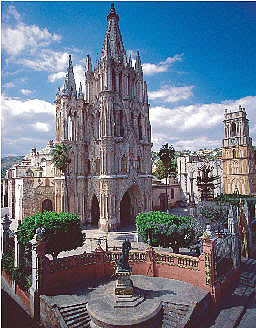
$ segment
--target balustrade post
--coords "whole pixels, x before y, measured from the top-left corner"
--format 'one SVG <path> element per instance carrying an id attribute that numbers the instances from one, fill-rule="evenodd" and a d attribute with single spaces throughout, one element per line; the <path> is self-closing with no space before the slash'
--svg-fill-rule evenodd
<path id="1" fill-rule="evenodd" d="M 2 230 L 2 234 L 1 238 L 2 242 L 1 245 L 1 249 L 2 255 L 6 254 L 7 250 L 8 252 L 9 244 L 9 231 L 10 225 L 12 221 L 9 218 L 8 214 L 6 214 L 3 219 L 2 222 L 2 226 L 3 226 Z"/>
<path id="2" fill-rule="evenodd" d="M 98 245 L 96 249 L 95 248 L 96 261 L 95 276 L 97 281 L 103 279 L 105 275 L 105 267 L 104 258 L 105 252 L 101 247 L 98 243 Z"/>
<path id="3" fill-rule="evenodd" d="M 154 277 L 155 276 L 154 263 L 154 255 L 155 253 L 152 247 L 150 245 L 146 250 L 146 256 L 145 254 L 146 260 L 146 270 L 145 275 L 150 277 Z"/>
<path id="4" fill-rule="evenodd" d="M 42 259 L 45 254 L 46 247 L 46 243 L 42 240 L 38 240 L 37 236 L 36 234 L 32 240 L 31 239 L 32 249 L 32 285 L 30 289 L 30 305 L 33 318 L 38 321 L 40 320 L 40 293 L 43 287 L 42 266 Z"/>

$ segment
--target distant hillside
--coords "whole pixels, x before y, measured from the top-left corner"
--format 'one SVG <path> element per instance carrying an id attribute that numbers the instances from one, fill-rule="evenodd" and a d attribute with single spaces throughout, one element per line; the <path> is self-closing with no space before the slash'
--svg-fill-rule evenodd
<path id="1" fill-rule="evenodd" d="M 25 157 L 23 156 L 8 156 L 1 159 L 1 178 L 4 178 L 6 170 L 15 164 L 19 163 Z"/>

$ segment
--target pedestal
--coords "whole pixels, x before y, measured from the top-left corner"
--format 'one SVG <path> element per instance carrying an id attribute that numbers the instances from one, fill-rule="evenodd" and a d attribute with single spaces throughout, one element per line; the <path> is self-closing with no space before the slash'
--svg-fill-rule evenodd
<path id="1" fill-rule="evenodd" d="M 118 269 L 117 268 L 116 274 L 117 280 L 115 286 L 115 295 L 131 295 L 131 297 L 134 293 L 134 289 L 132 281 L 130 277 L 132 273 L 128 271 L 129 272 L 123 271 L 118 271 Z"/>

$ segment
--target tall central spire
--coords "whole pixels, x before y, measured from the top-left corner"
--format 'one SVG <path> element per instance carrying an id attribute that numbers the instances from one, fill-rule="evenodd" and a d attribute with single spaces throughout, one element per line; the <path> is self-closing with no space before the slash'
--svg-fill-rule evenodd
<path id="1" fill-rule="evenodd" d="M 116 62 L 121 62 L 126 63 L 126 55 L 122 40 L 122 37 L 120 31 L 118 21 L 119 23 L 119 17 L 116 13 L 114 6 L 112 2 L 109 15 L 107 17 L 108 25 L 105 36 L 104 43 L 102 51 L 101 60 L 105 58 L 111 58 Z"/>

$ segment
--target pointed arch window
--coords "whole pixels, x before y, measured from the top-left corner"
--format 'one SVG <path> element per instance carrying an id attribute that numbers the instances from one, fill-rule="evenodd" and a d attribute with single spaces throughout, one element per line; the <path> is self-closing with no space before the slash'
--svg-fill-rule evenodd
<path id="1" fill-rule="evenodd" d="M 141 160 L 140 156 L 138 156 L 137 165 L 137 173 L 141 173 Z"/>
<path id="2" fill-rule="evenodd" d="M 119 93 L 122 94 L 122 72 L 120 72 L 119 75 Z"/>
<path id="3" fill-rule="evenodd" d="M 127 157 L 124 155 L 121 159 L 121 172 L 126 173 L 127 173 Z"/>
<path id="4" fill-rule="evenodd" d="M 236 124 L 233 122 L 231 125 L 231 137 L 234 137 L 236 134 Z"/>
<path id="5" fill-rule="evenodd" d="M 115 72 L 116 71 L 112 70 L 112 90 L 115 91 L 116 91 L 116 79 Z"/>
<path id="6" fill-rule="evenodd" d="M 142 138 L 142 121 L 141 114 L 139 114 L 138 121 L 138 135 L 140 141 Z"/>
<path id="7" fill-rule="evenodd" d="M 97 176 L 100 175 L 100 160 L 98 157 L 95 161 L 96 170 L 96 174 Z"/>
<path id="8" fill-rule="evenodd" d="M 121 109 L 120 114 L 120 136 L 123 137 L 124 136 L 124 132 L 123 117 L 123 112 Z"/>
<path id="9" fill-rule="evenodd" d="M 68 117 L 68 139 L 71 140 L 72 140 L 72 114 L 70 110 Z"/>

